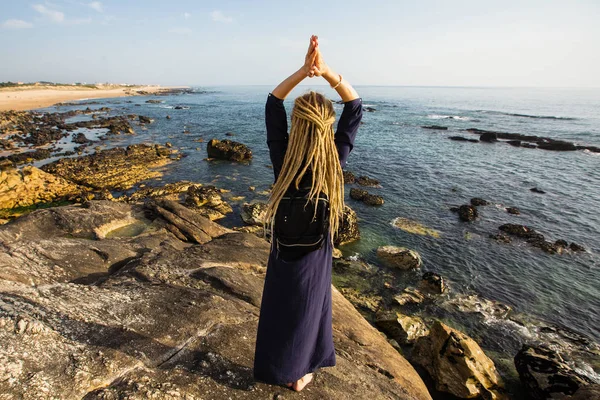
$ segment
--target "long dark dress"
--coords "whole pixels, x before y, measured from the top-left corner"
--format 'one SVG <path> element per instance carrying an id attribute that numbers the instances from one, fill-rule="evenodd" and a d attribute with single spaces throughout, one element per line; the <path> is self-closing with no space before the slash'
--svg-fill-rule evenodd
<path id="1" fill-rule="evenodd" d="M 332 331 L 331 278 L 332 260 L 332 246 L 329 239 L 321 249 L 312 252 L 298 260 L 287 262 L 277 258 L 275 249 L 272 245 L 268 262 L 260 313 L 257 335 L 254 364 L 254 376 L 256 380 L 274 384 L 283 384 L 293 382 L 321 367 L 334 366 L 336 362 Z M 266 105 L 266 114 L 267 140 L 276 180 L 281 170 L 288 141 L 286 112 L 282 101 L 269 93 Z M 344 167 L 354 141 L 362 116 L 362 101 L 361 98 L 345 103 L 335 134 L 335 141 L 342 167 Z"/>

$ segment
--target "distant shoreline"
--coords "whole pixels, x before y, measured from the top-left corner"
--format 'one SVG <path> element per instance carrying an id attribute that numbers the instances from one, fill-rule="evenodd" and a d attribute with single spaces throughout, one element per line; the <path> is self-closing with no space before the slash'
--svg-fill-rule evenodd
<path id="1" fill-rule="evenodd" d="M 133 96 L 147 94 L 154 94 L 163 91 L 182 88 L 184 87 L 137 86 L 124 86 L 116 85 L 103 88 L 92 88 L 80 86 L 61 86 L 44 85 L 40 86 L 33 86 L 13 87 L 0 89 L 0 111 L 14 110 L 19 111 L 48 107 L 61 102 L 87 99 L 91 99 Z"/>

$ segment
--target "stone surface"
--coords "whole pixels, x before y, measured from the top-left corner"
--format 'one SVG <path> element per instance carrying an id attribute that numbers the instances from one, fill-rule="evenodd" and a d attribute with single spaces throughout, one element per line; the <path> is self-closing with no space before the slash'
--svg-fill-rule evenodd
<path id="1" fill-rule="evenodd" d="M 394 299 L 398 305 L 402 306 L 422 303 L 426 298 L 426 296 L 416 288 L 409 287 L 404 289 L 401 293 L 395 296 Z"/>
<path id="2" fill-rule="evenodd" d="M 245 224 L 252 225 L 263 226 L 265 222 L 264 220 L 266 215 L 267 204 L 262 202 L 258 202 L 254 203 L 244 203 L 242 207 L 241 217 Z"/>
<path id="3" fill-rule="evenodd" d="M 221 195 L 221 190 L 211 185 L 207 186 L 190 186 L 187 191 L 185 201 L 186 205 L 197 208 L 199 213 L 212 220 L 216 220 L 225 217 L 225 214 L 233 212 L 232 208 L 228 203 L 224 201 Z"/>
<path id="4" fill-rule="evenodd" d="M 470 199 L 470 204 L 473 206 L 485 206 L 490 204 L 488 201 L 481 198 L 479 198 L 475 197 L 475 198 Z"/>
<path id="5" fill-rule="evenodd" d="M 367 190 L 356 188 L 351 188 L 350 192 L 350 196 L 352 199 L 361 201 L 369 194 Z"/>
<path id="6" fill-rule="evenodd" d="M 380 182 L 378 180 L 364 176 L 358 176 L 360 177 L 356 178 L 356 183 L 362 186 L 368 186 L 375 187 L 379 186 Z"/>
<path id="7" fill-rule="evenodd" d="M 337 353 L 337 366 L 317 371 L 313 382 L 300 394 L 294 394 L 286 388 L 253 382 L 252 367 L 259 308 L 269 243 L 250 234 L 232 233 L 199 216 L 191 209 L 159 201 L 148 209 L 142 205 L 92 200 L 86 207 L 69 206 L 36 211 L 0 227 L 0 242 L 4 249 L 0 254 L 0 391 L 2 398 L 127 399 L 156 398 L 216 399 L 267 399 L 292 396 L 307 399 L 337 398 L 342 399 L 368 398 L 431 399 L 423 382 L 408 362 L 356 310 L 336 289 L 332 288 L 334 342 Z M 174 226 L 153 208 L 160 207 L 188 223 L 201 223 L 197 228 L 209 237 L 203 245 L 189 240 L 183 241 L 166 226 L 185 227 L 174 218 Z M 93 232 L 120 225 L 129 218 L 146 218 L 147 229 L 135 236 L 97 238 Z"/>
<path id="8" fill-rule="evenodd" d="M 420 268 L 422 264 L 421 256 L 415 251 L 403 247 L 391 246 L 380 246 L 377 250 L 377 256 L 388 265 L 404 270 Z"/>
<path id="9" fill-rule="evenodd" d="M 355 211 L 350 208 L 349 206 L 345 206 L 344 211 L 342 222 L 339 229 L 337 234 L 334 239 L 334 244 L 337 246 L 341 245 L 360 239 L 360 233 L 358 225 L 358 219 Z"/>
<path id="10" fill-rule="evenodd" d="M 431 294 L 443 294 L 447 289 L 447 285 L 444 278 L 439 274 L 432 272 L 425 272 L 422 277 L 421 281 L 419 283 L 419 289 L 423 292 Z"/>
<path id="11" fill-rule="evenodd" d="M 449 327 L 440 322 L 436 321 L 431 328 L 429 335 L 418 339 L 415 343 L 411 360 L 426 369 L 434 381 L 437 390 L 462 398 L 508 399 L 503 390 L 503 384 L 494 364 L 483 352 L 477 343 L 465 334 Z"/>
<path id="12" fill-rule="evenodd" d="M 507 213 L 514 215 L 520 215 L 520 210 L 516 207 L 507 207 L 506 209 Z"/>
<path id="13" fill-rule="evenodd" d="M 207 144 L 207 152 L 209 157 L 211 158 L 235 161 L 249 161 L 252 157 L 252 151 L 245 145 L 241 143 L 229 140 L 222 140 L 212 139 Z"/>
<path id="14" fill-rule="evenodd" d="M 394 311 L 386 311 L 377 313 L 375 320 L 375 325 L 389 337 L 401 344 L 410 344 L 420 337 L 428 335 L 429 331 L 421 318 L 408 316 Z"/>
<path id="15" fill-rule="evenodd" d="M 12 168 L 8 169 L 0 170 L 0 210 L 17 208 L 18 207 L 27 207 L 41 203 L 49 203 L 64 200 L 78 196 L 84 189 L 66 180 L 59 176 L 52 175 L 32 166 L 26 166 L 21 169 L 16 169 Z"/>
<path id="16" fill-rule="evenodd" d="M 426 235 L 436 238 L 440 238 L 440 233 L 436 230 L 428 227 L 418 222 L 402 217 L 398 217 L 392 221 L 392 225 L 406 232 L 425 236 Z"/>
<path id="17" fill-rule="evenodd" d="M 472 205 L 461 205 L 458 209 L 459 218 L 463 221 L 468 222 L 474 221 L 478 216 L 479 215 L 477 209 Z"/>
<path id="18" fill-rule="evenodd" d="M 578 392 L 582 388 L 590 384 L 589 379 L 579 374 L 568 365 L 558 353 L 549 348 L 537 346 L 524 345 L 515 357 L 514 362 L 521 381 L 527 392 L 529 397 L 534 400 L 540 400 L 554 398 L 563 398 L 558 396 L 572 395 Z"/>
<path id="19" fill-rule="evenodd" d="M 344 170 L 343 173 L 343 179 L 345 184 L 350 184 L 355 183 L 356 179 L 355 175 L 350 171 L 346 170 Z"/>

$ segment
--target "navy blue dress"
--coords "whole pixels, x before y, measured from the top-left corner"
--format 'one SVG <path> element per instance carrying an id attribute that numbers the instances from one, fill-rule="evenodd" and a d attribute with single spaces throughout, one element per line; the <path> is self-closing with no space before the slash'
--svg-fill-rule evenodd
<path id="1" fill-rule="evenodd" d="M 277 258 L 275 247 L 271 246 L 262 298 L 256 343 L 254 366 L 254 376 L 256 380 L 274 384 L 282 384 L 294 382 L 318 368 L 336 365 L 332 328 L 331 276 L 332 262 L 332 246 L 329 239 L 321 249 L 312 252 L 298 260 L 287 262 Z M 282 101 L 269 93 L 266 105 L 266 113 L 267 140 L 276 181 L 281 170 L 288 141 L 286 112 Z M 360 98 L 345 103 L 335 134 L 335 141 L 342 168 L 346 163 L 347 157 L 352 149 L 355 137 L 362 118 L 362 101 Z"/>

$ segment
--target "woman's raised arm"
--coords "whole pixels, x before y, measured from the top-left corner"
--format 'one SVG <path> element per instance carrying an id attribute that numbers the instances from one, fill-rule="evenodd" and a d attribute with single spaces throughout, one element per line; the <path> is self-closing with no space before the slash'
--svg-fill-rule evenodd
<path id="1" fill-rule="evenodd" d="M 279 84 L 271 93 L 276 97 L 280 99 L 285 99 L 294 88 L 307 77 L 309 76 L 312 67 L 315 62 L 316 54 L 317 56 L 315 49 L 317 45 L 317 37 L 313 35 L 310 39 L 309 47 L 305 58 L 305 62 L 303 66 Z"/>
<path id="2" fill-rule="evenodd" d="M 329 83 L 331 87 L 335 89 L 340 96 L 343 102 L 348 102 L 359 98 L 359 95 L 349 82 L 344 79 L 341 75 L 333 71 L 324 61 L 318 46 L 318 37 L 315 48 L 316 54 L 314 64 L 309 74 L 313 74 L 316 76 L 321 76 Z"/>

